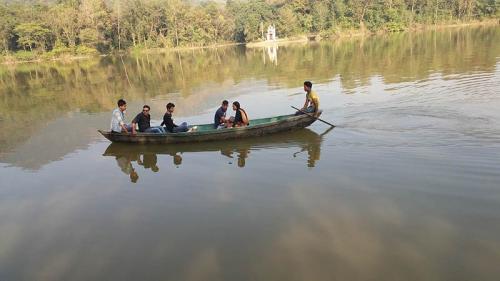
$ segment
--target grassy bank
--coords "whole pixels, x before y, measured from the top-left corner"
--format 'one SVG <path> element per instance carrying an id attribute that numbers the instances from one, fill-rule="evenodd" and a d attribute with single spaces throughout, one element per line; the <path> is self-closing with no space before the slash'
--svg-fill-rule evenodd
<path id="1" fill-rule="evenodd" d="M 29 62 L 35 62 L 50 61 L 57 60 L 68 61 L 87 58 L 100 55 L 100 54 L 96 49 L 84 46 L 77 46 L 72 48 L 63 46 L 57 46 L 51 50 L 47 52 L 35 51 L 29 51 L 25 50 L 14 52 L 4 52 L 1 57 L 0 60 L 3 64 L 11 64 Z"/>

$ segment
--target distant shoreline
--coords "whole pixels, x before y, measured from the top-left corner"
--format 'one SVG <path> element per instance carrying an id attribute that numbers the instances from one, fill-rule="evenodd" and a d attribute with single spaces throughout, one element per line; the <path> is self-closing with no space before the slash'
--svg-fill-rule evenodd
<path id="1" fill-rule="evenodd" d="M 389 34 L 391 33 L 383 30 L 379 31 L 374 31 L 358 29 L 350 29 L 337 32 L 331 34 L 325 38 L 318 34 L 305 34 L 279 39 L 275 41 L 260 41 L 243 43 L 233 42 L 228 42 L 215 44 L 204 46 L 187 46 L 168 48 L 147 48 L 136 50 L 131 49 L 118 52 L 114 52 L 106 54 L 94 55 L 77 55 L 65 54 L 61 56 L 46 58 L 47 54 L 40 54 L 40 56 L 30 60 L 22 60 L 16 59 L 13 53 L 1 55 L 0 60 L 2 65 L 13 65 L 27 63 L 56 62 L 58 61 L 67 62 L 78 60 L 83 60 L 91 58 L 121 55 L 123 54 L 127 55 L 132 53 L 143 54 L 153 54 L 173 52 L 178 52 L 194 50 L 211 49 L 235 46 L 243 45 L 249 48 L 258 48 L 277 45 L 279 46 L 297 43 L 305 43 L 313 41 L 329 41 L 342 38 L 343 39 L 349 38 Z M 417 24 L 403 31 L 395 33 L 419 32 L 431 30 L 440 30 L 444 29 L 474 26 L 489 26 L 500 25 L 500 19 L 493 18 L 482 21 L 474 21 L 459 23 L 438 24 L 434 25 Z"/>

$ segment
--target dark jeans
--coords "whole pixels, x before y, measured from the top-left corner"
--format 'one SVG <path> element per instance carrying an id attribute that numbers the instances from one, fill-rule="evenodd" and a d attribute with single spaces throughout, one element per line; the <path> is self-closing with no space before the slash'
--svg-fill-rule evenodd
<path id="1" fill-rule="evenodd" d="M 147 133 L 165 133 L 165 129 L 163 127 L 159 126 L 154 126 L 156 127 L 150 127 L 144 131 Z"/>
<path id="2" fill-rule="evenodd" d="M 189 130 L 188 126 L 186 122 L 184 122 L 182 123 L 176 127 L 173 128 L 173 133 L 186 132 Z"/>

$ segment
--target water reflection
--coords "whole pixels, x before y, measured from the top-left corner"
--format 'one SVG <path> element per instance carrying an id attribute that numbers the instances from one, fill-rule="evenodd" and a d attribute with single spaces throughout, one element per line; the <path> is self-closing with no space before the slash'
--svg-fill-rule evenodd
<path id="1" fill-rule="evenodd" d="M 267 65 L 267 61 L 270 61 L 272 65 L 273 64 L 277 66 L 278 64 L 278 48 L 279 48 L 278 44 L 273 44 L 262 48 L 263 59 L 263 63 Z M 266 53 L 267 55 L 267 60 L 266 57 Z"/>
<path id="2" fill-rule="evenodd" d="M 308 129 L 302 129 L 297 131 L 262 137 L 235 141 L 236 142 L 211 142 L 194 144 L 160 145 L 134 145 L 119 143 L 113 143 L 109 145 L 102 156 L 108 156 L 115 157 L 118 166 L 122 172 L 130 177 L 131 182 L 136 183 L 140 177 L 137 170 L 138 166 L 142 166 L 145 174 L 149 171 L 155 173 L 160 171 L 158 164 L 158 157 L 171 157 L 173 166 L 179 167 L 185 159 L 189 162 L 189 153 L 206 152 L 220 152 L 229 163 L 241 168 L 245 167 L 252 151 L 259 150 L 286 148 L 294 159 L 303 159 L 302 154 L 307 152 L 306 166 L 313 169 L 320 159 L 322 141 L 324 136 L 332 131 L 333 127 L 327 130 L 320 134 Z"/>
<path id="3" fill-rule="evenodd" d="M 322 138 L 322 136 L 333 130 L 333 126 L 325 132 L 318 136 L 314 141 L 310 143 L 306 146 L 303 146 L 301 150 L 293 154 L 293 157 L 298 157 L 296 156 L 303 152 L 307 152 L 308 157 L 307 164 L 308 167 L 311 168 L 315 167 L 316 161 L 320 160 L 320 156 L 321 152 L 320 149 Z"/>
<path id="4" fill-rule="evenodd" d="M 150 169 L 153 172 L 158 172 L 159 168 L 157 165 L 157 155 L 153 153 L 147 153 L 143 154 L 124 154 L 116 155 L 116 161 L 122 172 L 130 177 L 131 182 L 135 183 L 139 180 L 139 176 L 136 170 L 132 164 L 132 162 L 136 162 L 136 164 L 142 166 L 146 170 Z"/>

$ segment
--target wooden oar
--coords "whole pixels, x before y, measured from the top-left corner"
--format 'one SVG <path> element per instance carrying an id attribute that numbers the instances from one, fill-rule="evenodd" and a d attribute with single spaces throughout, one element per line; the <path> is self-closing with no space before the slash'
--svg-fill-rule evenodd
<path id="1" fill-rule="evenodd" d="M 335 127 L 336 126 L 322 119 L 311 114 L 304 111 L 293 106 L 291 106 L 292 108 L 301 112 L 304 114 L 305 114 L 322 122 L 331 126 L 331 127 Z"/>

